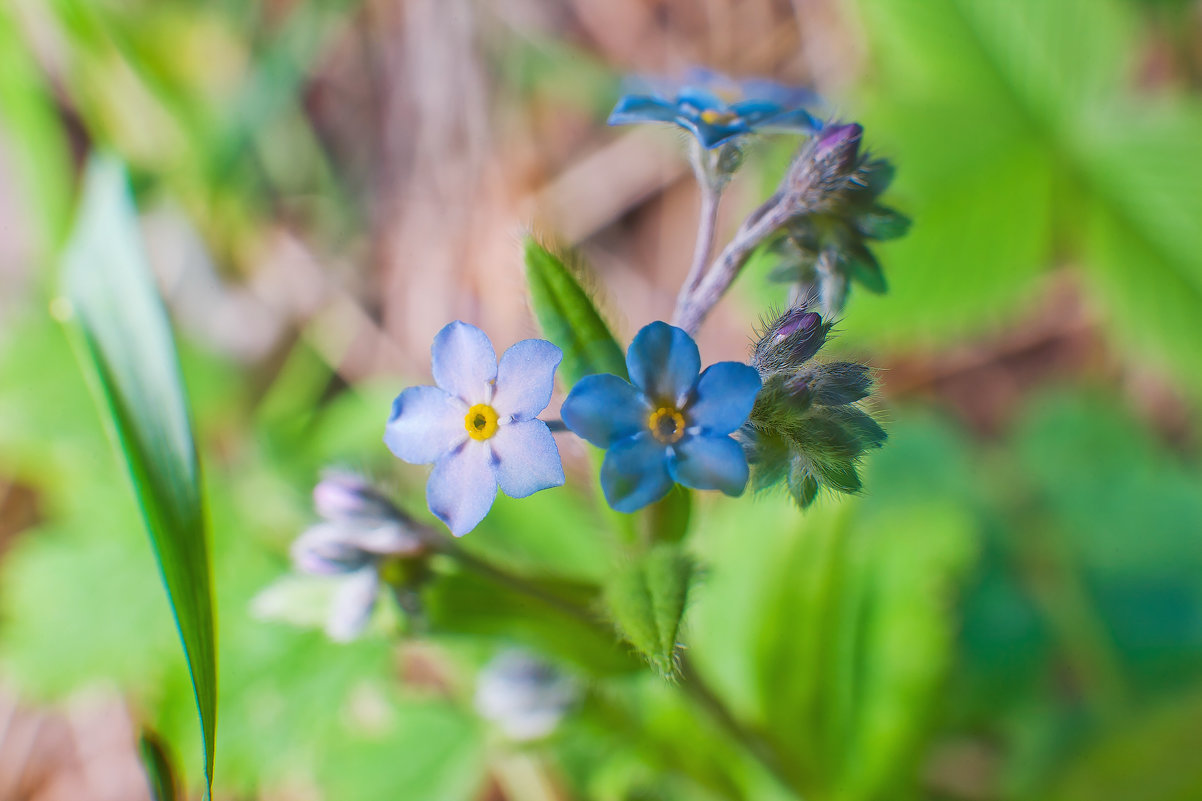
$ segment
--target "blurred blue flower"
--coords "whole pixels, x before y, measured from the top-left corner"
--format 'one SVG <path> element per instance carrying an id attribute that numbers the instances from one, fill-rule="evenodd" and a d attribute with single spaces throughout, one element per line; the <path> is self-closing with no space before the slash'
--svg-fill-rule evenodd
<path id="1" fill-rule="evenodd" d="M 565 482 L 557 446 L 546 424 L 535 417 L 551 400 L 554 373 L 563 356 L 558 347 L 544 340 L 528 339 L 512 345 L 498 363 L 492 344 L 482 330 L 457 320 L 442 328 L 432 344 L 432 373 L 437 385 L 406 388 L 395 400 L 383 440 L 396 456 L 411 464 L 435 464 L 426 488 L 429 509 L 458 537 L 473 529 L 491 509 L 498 487 L 508 496 L 519 498 Z"/>
<path id="2" fill-rule="evenodd" d="M 339 585 L 334 591 L 326 622 L 326 632 L 334 641 L 348 641 L 358 636 L 366 626 L 379 594 L 382 568 L 389 559 L 419 557 L 425 552 L 426 546 L 405 515 L 363 478 L 350 472 L 332 471 L 325 474 L 314 490 L 315 506 L 323 521 L 307 529 L 293 544 L 291 551 L 294 563 L 302 573 L 336 579 Z"/>
<path id="3" fill-rule="evenodd" d="M 520 742 L 542 739 L 553 732 L 580 694 L 576 681 L 550 664 L 525 651 L 507 650 L 494 657 L 478 674 L 474 703 L 477 712 L 484 718 L 492 722 L 510 739 Z"/>
<path id="4" fill-rule="evenodd" d="M 705 148 L 712 148 L 742 134 L 776 131 L 810 133 L 817 131 L 821 124 L 803 107 L 818 102 L 813 92 L 764 80 L 735 80 L 710 70 L 694 69 L 680 82 L 645 82 L 619 99 L 608 120 L 610 125 L 650 122 L 673 123 L 691 132 Z"/>
<path id="5" fill-rule="evenodd" d="M 719 489 L 729 495 L 741 495 L 748 478 L 748 466 L 741 446 L 730 436 L 749 416 L 762 383 L 757 370 L 745 364 L 724 361 L 713 365 L 700 374 L 700 355 L 693 339 L 683 330 L 659 321 L 643 327 L 633 339 L 626 358 L 631 383 L 611 374 L 588 375 L 576 384 L 562 406 L 562 416 L 567 428 L 607 452 L 601 469 L 601 483 L 608 503 L 619 512 L 632 512 L 665 496 L 675 481 L 696 489 Z"/>

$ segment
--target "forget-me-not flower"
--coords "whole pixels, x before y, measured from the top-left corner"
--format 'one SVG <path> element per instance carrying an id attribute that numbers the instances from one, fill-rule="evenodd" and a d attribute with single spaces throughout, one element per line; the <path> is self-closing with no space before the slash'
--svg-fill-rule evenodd
<path id="1" fill-rule="evenodd" d="M 589 375 L 578 382 L 562 405 L 562 418 L 570 430 L 597 446 L 608 449 L 601 469 L 601 481 L 607 502 L 616 510 L 630 513 L 665 496 L 676 482 L 697 489 L 719 489 L 729 495 L 741 495 L 748 478 L 748 466 L 741 445 L 730 436 L 749 416 L 762 383 L 757 369 L 737 362 L 718 362 L 700 373 L 700 356 L 695 342 L 683 329 L 656 321 L 638 331 L 625 357 L 631 383 L 611 374 Z"/>
<path id="2" fill-rule="evenodd" d="M 518 498 L 564 483 L 564 474 L 556 444 L 547 425 L 535 417 L 550 403 L 554 373 L 563 356 L 558 347 L 544 340 L 530 339 L 513 344 L 502 356 L 499 365 L 490 339 L 477 327 L 458 321 L 446 325 L 435 337 L 432 347 L 432 373 L 437 386 L 419 386 L 406 389 L 395 400 L 383 440 L 396 456 L 411 464 L 435 464 L 426 488 L 429 509 L 458 537 L 473 529 L 491 509 L 498 487 L 507 495 Z"/>
<path id="3" fill-rule="evenodd" d="M 705 148 L 712 148 L 735 137 L 757 131 L 780 131 L 812 133 L 821 125 L 803 106 L 815 104 L 817 96 L 806 90 L 784 86 L 768 80 L 736 80 L 709 70 L 694 69 L 680 82 L 648 82 L 620 98 L 607 121 L 612 125 L 649 122 L 673 123 L 691 132 Z"/>

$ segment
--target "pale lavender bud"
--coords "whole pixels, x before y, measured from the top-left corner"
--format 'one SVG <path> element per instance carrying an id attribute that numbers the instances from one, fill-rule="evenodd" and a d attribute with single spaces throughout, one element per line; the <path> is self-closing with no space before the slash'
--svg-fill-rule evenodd
<path id="1" fill-rule="evenodd" d="M 353 518 L 365 518 L 377 520 L 395 519 L 399 514 L 391 502 L 378 491 L 363 477 L 348 471 L 331 471 L 323 474 L 322 480 L 314 487 L 313 494 L 315 509 L 320 516 L 328 520 L 337 521 Z"/>
<path id="2" fill-rule="evenodd" d="M 513 740 L 522 741 L 540 739 L 552 733 L 577 697 L 576 683 L 569 677 L 545 662 L 523 651 L 511 650 L 500 654 L 484 667 L 478 677 L 474 703 L 477 712 L 484 718 L 496 724 L 501 731 Z"/>

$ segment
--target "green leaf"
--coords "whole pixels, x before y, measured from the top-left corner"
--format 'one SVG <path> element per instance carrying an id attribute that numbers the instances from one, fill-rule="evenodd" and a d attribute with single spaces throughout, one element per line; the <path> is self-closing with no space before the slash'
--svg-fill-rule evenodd
<path id="1" fill-rule="evenodd" d="M 560 371 L 568 387 L 588 374 L 610 373 L 625 379 L 627 375 L 623 353 L 586 291 L 564 262 L 530 237 L 525 244 L 526 271 L 532 307 L 546 337 L 563 351 L 564 356 Z"/>
<path id="2" fill-rule="evenodd" d="M 679 546 L 663 544 L 655 547 L 621 569 L 606 586 L 605 595 L 612 618 L 623 635 L 661 675 L 668 677 L 674 673 L 678 631 L 685 608 L 689 585 L 695 573 L 695 562 Z"/>
<path id="3" fill-rule="evenodd" d="M 175 617 L 191 676 L 203 734 L 206 784 L 211 789 L 216 718 L 216 646 L 206 525 L 194 439 L 170 327 L 143 251 L 136 213 L 121 164 L 106 157 L 96 157 L 89 163 L 79 215 L 63 261 L 64 290 L 75 316 L 80 358 L 108 412 L 113 433 L 119 442 Z"/>
<path id="4" fill-rule="evenodd" d="M 178 798 L 177 783 L 171 763 L 166 751 L 165 745 L 154 732 L 148 729 L 143 729 L 139 736 L 139 754 L 148 779 L 151 797 L 155 801 L 174 801 Z"/>

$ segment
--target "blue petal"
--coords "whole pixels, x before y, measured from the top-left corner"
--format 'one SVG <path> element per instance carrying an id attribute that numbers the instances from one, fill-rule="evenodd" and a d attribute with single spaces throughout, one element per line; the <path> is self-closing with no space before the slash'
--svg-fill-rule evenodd
<path id="1" fill-rule="evenodd" d="M 664 497 L 672 489 L 673 481 L 668 470 L 668 449 L 647 433 L 643 433 L 618 442 L 607 452 L 601 468 L 600 479 L 606 499 L 610 506 L 620 512 L 631 513 Z"/>
<path id="2" fill-rule="evenodd" d="M 497 483 L 492 464 L 491 450 L 484 442 L 468 441 L 457 450 L 445 456 L 436 463 L 427 485 L 427 501 L 430 511 L 446 524 L 454 536 L 462 536 L 474 528 L 487 514 L 495 500 Z"/>
<path id="3" fill-rule="evenodd" d="M 548 405 L 553 389 L 555 371 L 562 359 L 562 352 L 557 346 L 545 340 L 537 339 L 527 339 L 514 344 L 502 355 L 498 369 L 492 406 L 502 420 L 511 417 L 518 421 L 534 418 Z"/>
<path id="4" fill-rule="evenodd" d="M 407 388 L 394 401 L 391 415 L 385 429 L 384 442 L 397 457 L 412 464 L 432 463 L 467 439 L 467 431 L 463 420 L 468 408 L 463 402 L 437 387 L 420 386 Z"/>
<path id="5" fill-rule="evenodd" d="M 561 416 L 568 429 L 598 447 L 607 448 L 615 441 L 629 437 L 645 429 L 651 411 L 642 395 L 629 382 L 610 374 L 584 376 L 574 387 L 562 405 Z"/>
<path id="6" fill-rule="evenodd" d="M 673 479 L 686 486 L 701 490 L 718 489 L 729 495 L 736 496 L 742 493 L 748 479 L 749 471 L 743 449 L 735 440 L 728 436 L 715 437 L 703 436 L 686 437 L 675 446 L 673 456 L 669 463 L 670 473 Z"/>
<path id="7" fill-rule="evenodd" d="M 435 337 L 431 348 L 433 377 L 439 387 L 468 404 L 489 403 L 492 399 L 492 381 L 497 377 L 497 364 L 495 352 L 487 335 L 477 327 L 456 320 L 442 328 Z"/>
<path id="8" fill-rule="evenodd" d="M 620 99 L 608 118 L 608 124 L 613 125 L 650 122 L 671 122 L 675 121 L 678 111 L 676 104 L 659 98 L 645 95 L 628 95 Z"/>
<path id="9" fill-rule="evenodd" d="M 379 581 L 375 566 L 363 568 L 343 579 L 332 600 L 326 627 L 327 634 L 333 641 L 344 642 L 354 639 L 361 633 L 369 621 L 378 593 Z"/>
<path id="10" fill-rule="evenodd" d="M 699 352 L 693 339 L 682 329 L 662 322 L 653 322 L 640 330 L 635 336 L 627 353 L 627 368 L 633 384 L 642 390 L 652 404 L 669 404 L 679 406 L 683 404 L 697 379 L 700 368 Z"/>
<path id="11" fill-rule="evenodd" d="M 494 460 L 493 466 L 500 489 L 507 495 L 514 498 L 526 497 L 540 490 L 563 485 L 565 479 L 557 446 L 547 425 L 539 419 L 500 425 L 497 432 L 488 442 L 492 449 Z"/>
<path id="12" fill-rule="evenodd" d="M 697 383 L 694 397 L 687 410 L 690 426 L 699 427 L 706 435 L 728 435 L 738 428 L 748 419 L 762 384 L 758 370 L 745 364 L 727 361 L 711 365 L 701 375 Z"/>

